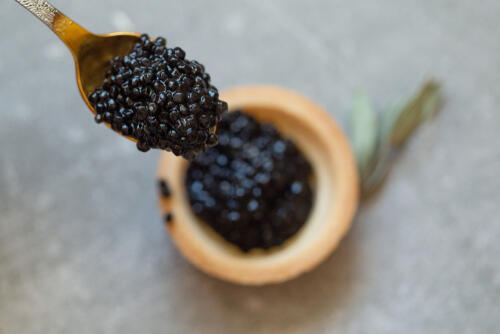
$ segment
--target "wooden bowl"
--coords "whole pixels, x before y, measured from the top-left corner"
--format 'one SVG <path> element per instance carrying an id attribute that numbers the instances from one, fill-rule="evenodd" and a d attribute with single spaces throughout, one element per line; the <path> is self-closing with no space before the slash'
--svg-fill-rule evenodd
<path id="1" fill-rule="evenodd" d="M 184 256 L 202 271 L 221 279 L 241 284 L 256 285 L 280 282 L 290 279 L 313 268 L 326 258 L 336 247 L 349 228 L 357 207 L 359 187 L 357 171 L 354 158 L 347 139 L 341 130 L 329 115 L 315 103 L 296 93 L 279 87 L 258 85 L 238 87 L 228 90 L 221 94 L 220 98 L 228 102 L 230 110 L 241 110 L 251 115 L 260 121 L 272 123 L 282 135 L 291 139 L 310 162 L 313 168 L 313 177 L 312 186 L 314 193 L 313 205 L 309 218 L 296 235 L 286 241 L 283 245 L 267 250 L 255 250 L 245 253 L 226 241 L 207 225 L 199 220 L 191 210 L 185 187 L 185 174 L 188 164 L 184 159 L 176 157 L 172 153 L 162 152 L 158 168 L 158 178 L 166 181 L 171 191 L 171 196 L 165 199 L 160 197 L 159 204 L 162 214 L 172 213 L 172 219 L 166 226 L 174 242 Z"/>

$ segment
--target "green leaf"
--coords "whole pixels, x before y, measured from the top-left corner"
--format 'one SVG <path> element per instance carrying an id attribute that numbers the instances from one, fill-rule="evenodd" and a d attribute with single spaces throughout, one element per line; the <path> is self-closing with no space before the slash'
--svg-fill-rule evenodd
<path id="1" fill-rule="evenodd" d="M 442 105 L 443 101 L 442 94 L 441 94 L 439 89 L 438 89 L 427 97 L 427 99 L 423 104 L 421 115 L 421 122 L 423 122 L 435 116 L 435 115 L 440 109 Z"/>
<path id="2" fill-rule="evenodd" d="M 377 149 L 378 135 L 378 121 L 376 113 L 372 107 L 368 97 L 362 93 L 355 94 L 355 96 L 350 117 L 351 140 L 359 170 L 361 177 L 363 178 L 370 174 L 370 168 L 375 158 Z"/>
<path id="3" fill-rule="evenodd" d="M 377 158 L 369 175 L 362 179 L 361 183 L 362 187 L 362 197 L 365 199 L 369 198 L 372 195 L 381 187 L 386 179 L 392 165 L 392 153 L 390 147 L 387 145 L 381 145 L 378 153 Z"/>
<path id="4" fill-rule="evenodd" d="M 393 126 L 390 139 L 391 143 L 394 147 L 400 147 L 405 144 L 421 123 L 426 119 L 434 115 L 439 110 L 441 97 L 440 92 L 440 85 L 434 81 L 427 81 L 416 96 L 411 99 L 401 111 L 401 112 Z"/>
<path id="5" fill-rule="evenodd" d="M 387 109 L 382 112 L 381 117 L 379 133 L 379 137 L 381 142 L 390 142 L 390 138 L 395 124 L 400 116 L 403 109 L 402 103 L 394 103 L 391 107 Z"/>
<path id="6" fill-rule="evenodd" d="M 367 127 L 355 126 L 355 122 L 362 123 L 371 118 L 370 124 L 377 124 L 376 138 L 371 137 L 369 144 L 367 135 L 363 138 L 366 142 L 361 141 L 364 146 L 358 143 L 356 154 L 361 177 L 362 196 L 365 200 L 375 193 L 382 186 L 388 175 L 394 161 L 398 148 L 402 147 L 415 132 L 421 123 L 435 115 L 441 105 L 440 85 L 433 81 L 425 83 L 417 94 L 404 105 L 397 104 L 383 112 L 379 123 L 372 109 L 370 114 L 366 108 L 369 103 L 362 97 L 356 99 L 353 113 L 357 112 L 357 115 L 353 115 L 352 128 L 358 128 L 358 131 L 366 131 Z M 370 131 L 369 136 L 374 135 Z"/>
<path id="7" fill-rule="evenodd" d="M 365 200 L 377 192 L 386 179 L 392 164 L 392 147 L 390 141 L 392 130 L 401 113 L 402 109 L 401 104 L 394 104 L 392 107 L 387 109 L 381 114 L 378 131 L 378 144 L 377 153 L 373 160 L 371 168 L 367 174 L 363 176 L 361 181 L 362 191 L 362 196 Z"/>

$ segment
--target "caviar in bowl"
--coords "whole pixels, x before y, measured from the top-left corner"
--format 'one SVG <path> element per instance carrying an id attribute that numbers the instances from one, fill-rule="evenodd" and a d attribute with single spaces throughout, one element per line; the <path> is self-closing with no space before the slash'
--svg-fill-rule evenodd
<path id="1" fill-rule="evenodd" d="M 217 128 L 217 134 L 220 139 L 218 145 L 211 147 L 191 161 L 186 173 L 186 187 L 192 210 L 201 221 L 207 224 L 227 241 L 235 245 L 245 252 L 255 249 L 269 249 L 280 245 L 299 231 L 307 219 L 311 210 L 313 198 L 312 183 L 312 169 L 308 161 L 292 141 L 283 137 L 271 123 L 259 122 L 250 115 L 237 110 L 224 115 Z"/>
<path id="2" fill-rule="evenodd" d="M 357 206 L 358 196 L 358 177 L 353 156 L 347 140 L 340 129 L 324 110 L 308 99 L 296 93 L 275 86 L 246 86 L 229 90 L 221 94 L 221 99 L 228 102 L 231 111 L 240 110 L 262 123 L 271 123 L 283 137 L 292 141 L 311 166 L 310 186 L 312 190 L 312 206 L 302 227 L 281 244 L 266 248 L 254 248 L 243 250 L 205 223 L 193 209 L 193 205 L 186 183 L 189 167 L 189 162 L 176 158 L 173 154 L 162 152 L 158 168 L 158 178 L 168 186 L 168 196 L 160 196 L 159 204 L 163 215 L 168 218 L 167 229 L 176 245 L 184 256 L 196 266 L 207 273 L 225 280 L 237 283 L 257 285 L 284 281 L 292 278 L 313 268 L 322 261 L 333 251 L 349 228 Z"/>

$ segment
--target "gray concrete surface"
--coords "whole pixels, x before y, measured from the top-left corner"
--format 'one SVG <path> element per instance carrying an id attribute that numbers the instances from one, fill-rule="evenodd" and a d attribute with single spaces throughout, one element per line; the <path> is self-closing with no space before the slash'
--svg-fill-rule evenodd
<path id="1" fill-rule="evenodd" d="M 381 107 L 413 91 L 426 77 L 436 77 L 444 83 L 447 103 L 442 113 L 419 133 L 401 157 L 380 197 L 362 207 L 352 230 L 336 252 L 316 270 L 300 278 L 278 286 L 247 288 L 224 283 L 202 274 L 181 258 L 164 232 L 156 207 L 154 174 L 158 152 L 144 154 L 102 126 L 96 126 L 77 93 L 71 56 L 54 35 L 11 0 L 0 3 L 0 334 L 71 333 L 496 333 L 500 325 L 500 206 L 500 135 L 500 19 L 500 3 L 496 0 L 474 1 L 470 0 L 294 1 L 140 1 L 122 0 L 54 1 L 56 6 L 95 32 L 131 29 L 168 37 L 170 45 L 182 45 L 190 56 L 203 62 L 220 88 L 255 82 L 281 84 L 306 94 L 324 106 L 344 126 L 353 91 L 364 87 Z"/>

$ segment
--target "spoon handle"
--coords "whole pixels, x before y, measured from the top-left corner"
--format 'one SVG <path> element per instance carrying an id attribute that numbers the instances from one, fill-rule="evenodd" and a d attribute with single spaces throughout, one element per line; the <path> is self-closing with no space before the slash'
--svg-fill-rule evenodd
<path id="1" fill-rule="evenodd" d="M 92 34 L 66 16 L 45 0 L 14 0 L 17 2 L 39 19 L 51 29 L 67 46 L 72 52 L 72 53 L 76 55 L 78 49 L 82 43 L 92 36 Z"/>

